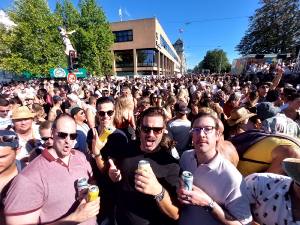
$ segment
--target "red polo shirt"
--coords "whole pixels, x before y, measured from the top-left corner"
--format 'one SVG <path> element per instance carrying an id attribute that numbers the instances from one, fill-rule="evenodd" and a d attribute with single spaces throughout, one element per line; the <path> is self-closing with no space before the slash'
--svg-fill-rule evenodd
<path id="1" fill-rule="evenodd" d="M 5 215 L 10 216 L 27 214 L 35 211 L 41 208 L 40 221 L 41 224 L 52 222 L 62 218 L 72 213 L 77 207 L 79 203 L 76 199 L 76 181 L 80 178 L 91 178 L 92 174 L 91 166 L 82 153 L 76 150 L 72 150 L 68 166 L 60 159 L 56 159 L 45 149 L 43 153 L 34 160 L 18 175 L 17 175 L 10 188 L 4 201 L 5 209 Z M 96 225 L 96 218 L 94 218 L 81 224 Z"/>

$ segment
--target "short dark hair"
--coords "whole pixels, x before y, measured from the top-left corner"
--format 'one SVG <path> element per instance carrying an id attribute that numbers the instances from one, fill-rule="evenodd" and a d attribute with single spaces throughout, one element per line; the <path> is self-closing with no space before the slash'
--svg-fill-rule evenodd
<path id="1" fill-rule="evenodd" d="M 42 129 L 43 130 L 49 129 L 53 127 L 53 122 L 48 120 L 47 121 L 43 121 L 39 126 L 39 133 Z"/>
<path id="2" fill-rule="evenodd" d="M 213 119 L 215 123 L 215 129 L 218 130 L 219 128 L 218 117 L 217 119 L 214 115 L 213 117 L 213 114 L 205 112 L 202 112 L 198 113 L 194 120 L 193 124 L 193 126 L 196 121 L 197 120 L 203 117 L 209 117 Z"/>
<path id="3" fill-rule="evenodd" d="M 106 103 L 112 103 L 114 106 L 114 100 L 110 97 L 100 97 L 98 100 L 97 98 L 96 107 L 98 107 L 98 105 Z"/>
<path id="4" fill-rule="evenodd" d="M 142 122 L 145 117 L 157 116 L 161 116 L 163 118 L 164 124 L 165 125 L 166 118 L 165 114 L 163 110 L 163 108 L 159 107 L 151 107 L 142 112 L 139 119 L 138 124 L 140 126 Z"/>
<path id="5" fill-rule="evenodd" d="M 73 117 L 66 113 L 63 113 L 58 116 L 56 118 L 53 122 L 52 127 L 52 129 L 56 129 L 57 128 L 57 124 L 58 120 L 60 120 L 62 118 L 68 118 L 73 121 L 74 121 L 75 125 L 76 123 Z"/>
<path id="6" fill-rule="evenodd" d="M 9 101 L 8 100 L 4 98 L 0 98 L 0 106 L 9 106 Z"/>

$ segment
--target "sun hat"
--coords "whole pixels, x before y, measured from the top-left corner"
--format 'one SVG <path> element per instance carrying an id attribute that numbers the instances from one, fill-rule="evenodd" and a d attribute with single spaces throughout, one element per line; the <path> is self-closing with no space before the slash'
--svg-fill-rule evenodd
<path id="1" fill-rule="evenodd" d="M 13 120 L 20 119 L 34 118 L 35 114 L 31 112 L 29 108 L 26 106 L 21 106 L 17 108 L 12 112 L 12 118 Z"/>
<path id="2" fill-rule="evenodd" d="M 294 158 L 287 158 L 282 161 L 282 165 L 283 169 L 287 175 L 293 179 L 293 180 L 299 184 L 300 184 L 300 159 Z"/>
<path id="3" fill-rule="evenodd" d="M 236 108 L 231 111 L 230 116 L 227 120 L 227 122 L 229 126 L 233 126 L 239 123 L 256 115 L 255 113 L 252 113 L 244 107 L 239 107 L 241 108 Z"/>

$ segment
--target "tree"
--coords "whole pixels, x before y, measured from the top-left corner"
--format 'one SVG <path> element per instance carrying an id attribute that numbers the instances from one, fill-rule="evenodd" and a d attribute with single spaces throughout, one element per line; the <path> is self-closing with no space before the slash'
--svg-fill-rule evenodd
<path id="1" fill-rule="evenodd" d="M 208 51 L 205 56 L 203 60 L 194 68 L 194 72 L 200 73 L 203 69 L 210 70 L 210 72 L 214 73 L 215 72 L 228 72 L 230 69 L 230 65 L 226 54 L 223 50 L 219 49 L 213 49 L 215 50 Z"/>
<path id="2" fill-rule="evenodd" d="M 293 52 L 296 42 L 300 35 L 300 21 L 299 0 L 260 0 L 261 7 L 255 11 L 255 15 L 250 17 L 250 22 L 249 27 L 244 36 L 236 47 L 236 50 L 240 52 L 243 55 L 254 53 L 254 54 L 261 53 L 259 54 L 274 53 L 284 53 Z"/>
<path id="3" fill-rule="evenodd" d="M 1 32 L 1 38 L 3 42 L 1 48 L 6 49 L 5 51 L 1 50 L 0 53 L 0 68 L 4 70 L 19 73 L 28 72 L 36 75 L 41 74 L 49 74 L 49 69 L 60 65 L 64 66 L 67 62 L 61 49 L 59 38 L 60 38 L 57 29 L 59 22 L 51 12 L 46 1 L 47 0 L 15 0 L 13 7 L 8 13 L 10 18 L 18 25 L 9 31 Z"/>
<path id="4" fill-rule="evenodd" d="M 95 0 L 81 0 L 79 5 L 80 11 L 81 16 L 79 22 L 79 27 L 78 32 L 74 33 L 77 40 L 75 43 L 76 48 L 79 54 L 79 63 L 90 71 L 96 75 L 106 75 L 111 73 L 112 69 L 112 55 L 110 49 L 114 41 L 114 37 L 111 30 L 108 22 L 101 7 L 97 5 Z"/>

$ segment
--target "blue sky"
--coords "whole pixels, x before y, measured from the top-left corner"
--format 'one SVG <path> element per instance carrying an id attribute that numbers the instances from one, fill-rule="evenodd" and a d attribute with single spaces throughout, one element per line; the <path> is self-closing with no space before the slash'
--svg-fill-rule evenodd
<path id="1" fill-rule="evenodd" d="M 244 34 L 248 26 L 249 21 L 248 17 L 254 14 L 255 9 L 259 8 L 258 0 L 187 0 L 183 1 L 169 0 L 153 0 L 149 1 L 139 0 L 97 0 L 98 4 L 102 7 L 109 21 L 112 22 L 120 20 L 118 12 L 121 7 L 124 20 L 157 17 L 172 43 L 173 43 L 180 37 L 184 40 L 185 52 L 187 59 L 188 68 L 192 68 L 202 60 L 208 50 L 220 48 L 226 52 L 230 62 L 235 58 L 239 57 L 238 53 L 234 50 Z M 0 0 L 0 9 L 4 10 L 13 4 L 13 0 Z M 53 9 L 57 0 L 48 0 L 51 9 Z M 78 0 L 72 0 L 77 7 Z M 180 34 L 179 31 L 182 27 L 184 33 Z"/>

